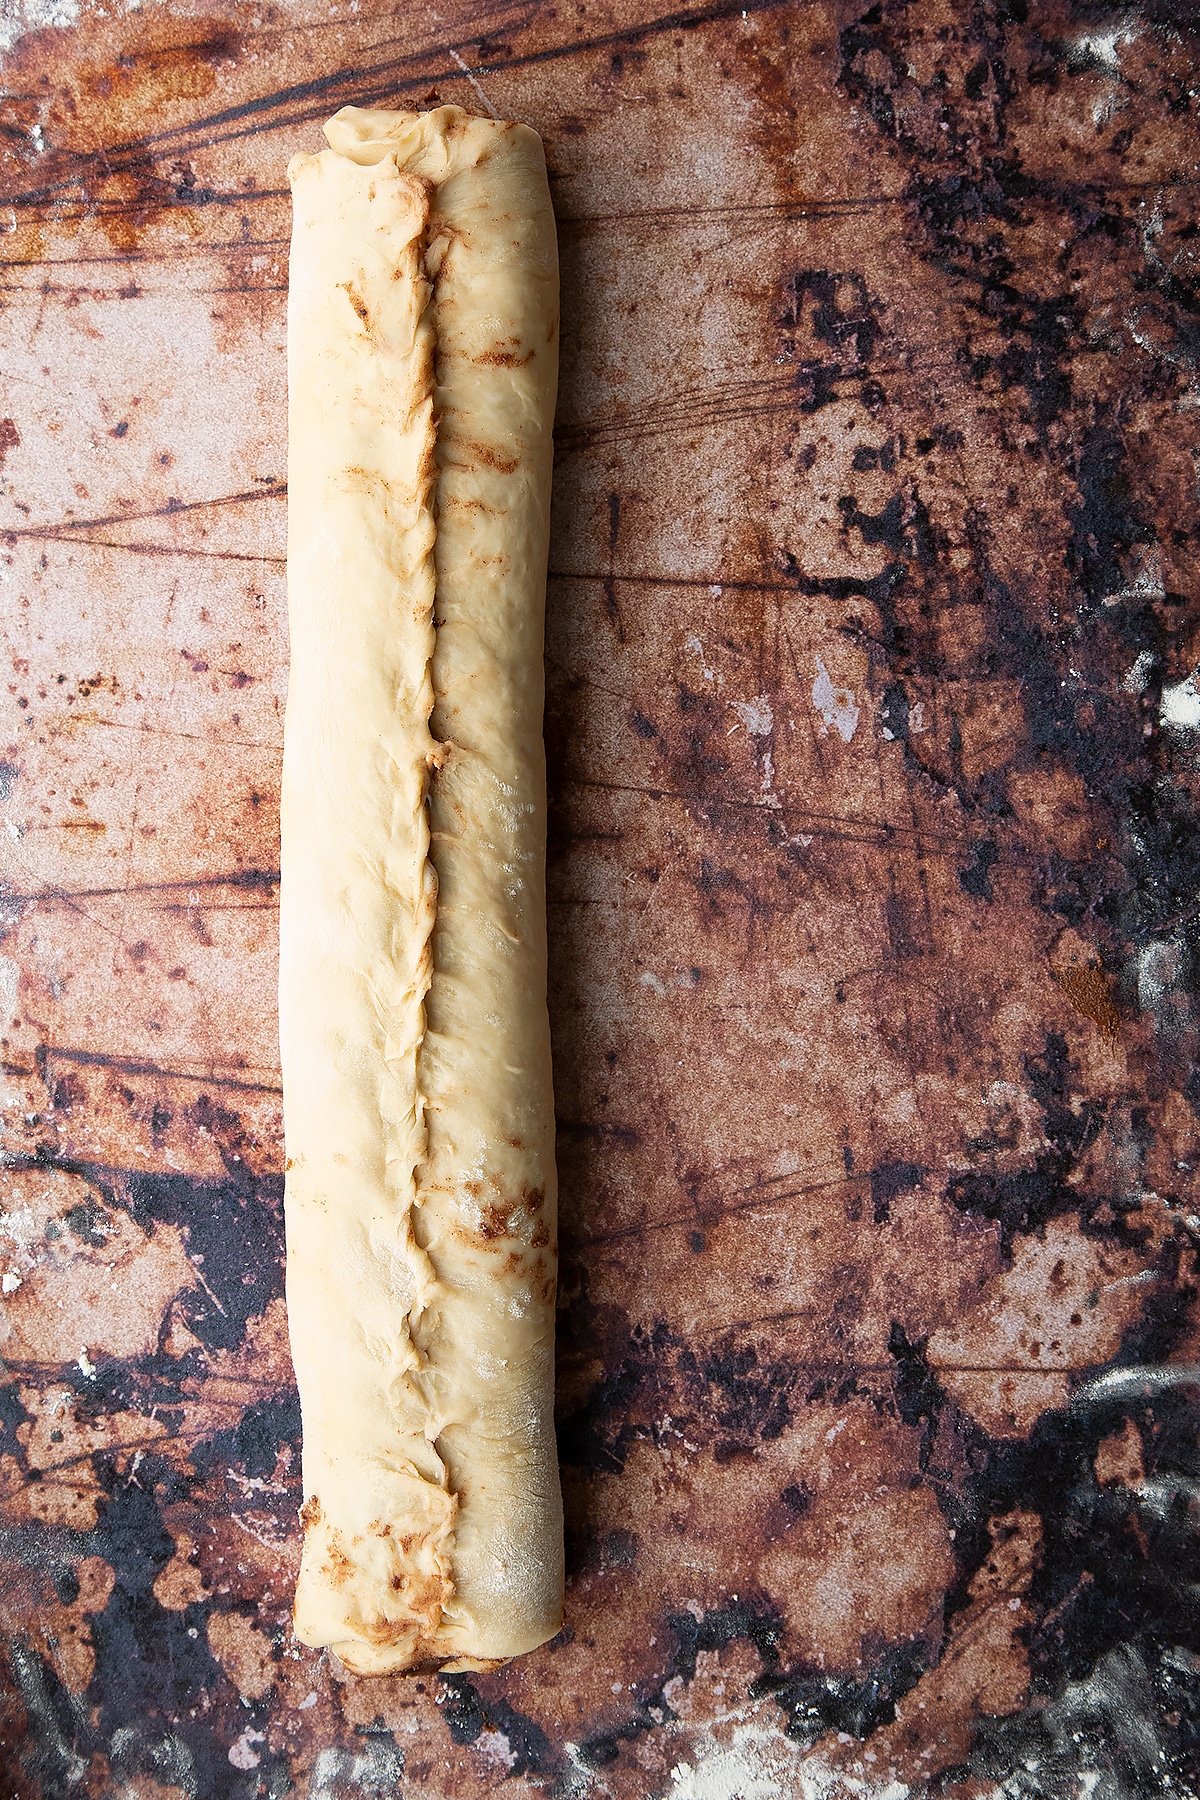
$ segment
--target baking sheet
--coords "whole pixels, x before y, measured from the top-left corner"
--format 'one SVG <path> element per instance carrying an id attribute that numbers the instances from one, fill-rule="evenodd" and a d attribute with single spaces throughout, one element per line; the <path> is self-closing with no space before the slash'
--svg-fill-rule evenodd
<path id="1" fill-rule="evenodd" d="M 620 1800 L 1189 1794 L 1197 1762 L 1195 1263 L 1197 835 L 1195 32 L 1184 6 L 722 5 L 236 5 L 220 8 L 7 0 L 4 53 L 0 629 L 4 648 L 0 1494 L 0 1762 L 8 1794 L 31 1797 L 594 1795 Z M 284 619 L 286 160 L 342 102 L 419 103 L 433 95 L 531 121 L 545 136 L 562 241 L 564 354 L 548 633 L 552 982 L 563 1206 L 560 1439 L 568 1508 L 568 1628 L 553 1646 L 491 1675 L 361 1682 L 289 1640 L 300 1449 L 282 1303 L 281 1151 L 274 989 Z"/>

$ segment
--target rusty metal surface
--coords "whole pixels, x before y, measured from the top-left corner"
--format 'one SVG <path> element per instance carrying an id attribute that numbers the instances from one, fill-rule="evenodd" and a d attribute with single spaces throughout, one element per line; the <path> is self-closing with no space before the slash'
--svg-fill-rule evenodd
<path id="1" fill-rule="evenodd" d="M 1191 7 L 944 0 L 583 5 L 174 5 L 8 0 L 3 15 L 2 494 L 3 1199 L 0 1220 L 0 1767 L 5 1797 L 414 1796 L 546 1793 L 622 1800 L 1187 1795 L 1198 1763 L 1196 1268 L 1198 874 L 1197 336 L 1197 59 Z M 274 1003 L 277 785 L 286 668 L 283 597 L 285 159 L 343 101 L 419 101 L 431 93 L 531 120 L 546 136 L 564 254 L 564 360 L 548 641 L 553 999 L 564 1216 L 560 1425 L 569 1528 L 569 1626 L 555 1646 L 488 1676 L 362 1682 L 288 1640 L 297 1548 L 298 1428 L 281 1297 L 281 1149 Z"/>

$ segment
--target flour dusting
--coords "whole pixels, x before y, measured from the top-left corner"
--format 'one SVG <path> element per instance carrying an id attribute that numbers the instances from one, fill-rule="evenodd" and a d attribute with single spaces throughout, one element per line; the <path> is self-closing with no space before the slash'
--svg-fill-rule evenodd
<path id="1" fill-rule="evenodd" d="M 710 1730 L 693 1740 L 671 1770 L 671 1785 L 657 1800 L 908 1800 L 910 1789 L 897 1779 L 832 1766 L 815 1750 L 800 1748 L 777 1727 L 771 1728 L 750 1718 L 735 1724 L 726 1741 L 719 1742 Z"/>
<path id="2" fill-rule="evenodd" d="M 1104 31 L 1087 32 L 1076 38 L 1070 48 L 1068 62 L 1075 67 L 1093 67 L 1115 75 L 1120 72 L 1120 49 L 1136 40 L 1137 32 L 1128 24 L 1123 24 Z"/>
<path id="3" fill-rule="evenodd" d="M 1161 698 L 1160 719 L 1164 725 L 1185 731 L 1200 729 L 1200 689 L 1197 685 L 1197 671 L 1193 671 L 1183 680 L 1171 686 L 1164 687 Z"/>

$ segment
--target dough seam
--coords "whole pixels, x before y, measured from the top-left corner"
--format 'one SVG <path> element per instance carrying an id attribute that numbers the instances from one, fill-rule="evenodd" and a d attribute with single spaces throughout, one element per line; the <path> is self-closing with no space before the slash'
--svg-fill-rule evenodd
<path id="1" fill-rule="evenodd" d="M 434 737 L 431 722 L 436 699 L 433 676 L 437 645 L 437 542 L 440 525 L 439 496 L 441 477 L 437 456 L 438 267 L 431 267 L 435 181 L 412 174 L 425 191 L 424 221 L 416 249 L 427 290 L 419 328 L 424 348 L 422 403 L 430 404 L 422 508 L 428 512 L 433 528 L 424 562 L 431 573 L 429 605 L 426 609 L 427 641 L 420 705 L 428 745 L 423 758 L 420 811 L 423 846 L 422 896 L 425 909 L 425 930 L 418 961 L 419 991 L 413 1063 L 413 1088 L 418 1130 L 412 1172 L 406 1248 L 414 1277 L 414 1297 L 407 1324 L 417 1363 L 414 1375 L 423 1385 L 433 1425 L 428 1438 L 440 1468 L 449 1505 L 445 1530 L 438 1547 L 442 1587 L 427 1643 L 418 1638 L 413 1655 L 436 1655 L 435 1638 L 455 1593 L 453 1576 L 454 1522 L 459 1505 L 440 1446 L 441 1430 L 435 1399 L 424 1380 L 430 1364 L 420 1330 L 429 1290 L 436 1285 L 436 1271 L 421 1236 L 421 1216 L 424 1197 L 421 1177 L 429 1152 L 428 1097 L 422 1078 L 422 1060 L 427 1035 L 428 1003 L 437 975 L 435 955 L 439 878 L 432 845 L 431 784 L 450 746 Z"/>
<path id="2" fill-rule="evenodd" d="M 431 1412 L 433 1400 L 425 1381 L 429 1358 L 419 1330 L 436 1274 L 420 1237 L 422 1195 L 420 1172 L 427 1159 L 429 1134 L 426 1092 L 421 1079 L 422 1057 L 427 1031 L 427 1003 L 435 980 L 434 949 L 439 883 L 431 848 L 430 793 L 432 775 L 445 752 L 432 735 L 431 722 L 435 699 L 433 672 L 437 643 L 437 535 L 439 530 L 436 396 L 437 328 L 437 280 L 428 263 L 434 184 L 417 174 L 409 175 L 424 191 L 423 223 L 415 248 L 426 290 L 417 332 L 422 354 L 422 390 L 417 405 L 430 407 L 419 508 L 428 513 L 432 528 L 423 562 L 428 577 L 429 601 L 425 609 L 426 649 L 419 705 L 427 743 L 422 763 L 419 811 L 423 858 L 420 891 L 425 927 L 417 958 L 418 987 L 412 1062 L 412 1077 L 417 1130 L 409 1186 L 405 1249 L 413 1276 L 414 1294 L 406 1325 L 416 1360 L 413 1378 L 422 1385 Z M 454 1522 L 459 1501 L 450 1483 L 449 1468 L 439 1449 L 440 1430 L 428 1436 L 448 1500 L 446 1519 L 435 1550 L 441 1592 L 431 1609 L 426 1636 L 419 1634 L 413 1647 L 413 1658 L 436 1656 L 436 1637 L 453 1593 Z M 403 796 L 397 791 L 394 804 L 398 813 L 403 807 Z M 402 994 L 398 1007 L 402 1018 L 406 1010 Z M 381 1114 L 381 1133 L 388 1123 Z"/>

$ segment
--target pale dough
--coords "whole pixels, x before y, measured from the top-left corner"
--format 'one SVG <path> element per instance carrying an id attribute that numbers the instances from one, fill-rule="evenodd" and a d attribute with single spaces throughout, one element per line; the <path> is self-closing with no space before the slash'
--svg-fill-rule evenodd
<path id="1" fill-rule="evenodd" d="M 541 142 L 533 131 L 444 107 L 422 115 L 344 109 L 324 127 L 329 149 L 295 159 L 288 325 L 290 674 L 283 767 L 280 1009 L 286 1145 L 287 1300 L 303 1421 L 304 1544 L 294 1614 L 299 1639 L 333 1649 L 356 1672 L 383 1673 L 430 1661 L 472 1666 L 536 1647 L 560 1628 L 562 1602 L 562 1519 L 552 1418 L 556 1203 L 546 986 L 542 644 L 558 326 L 557 251 Z"/>

